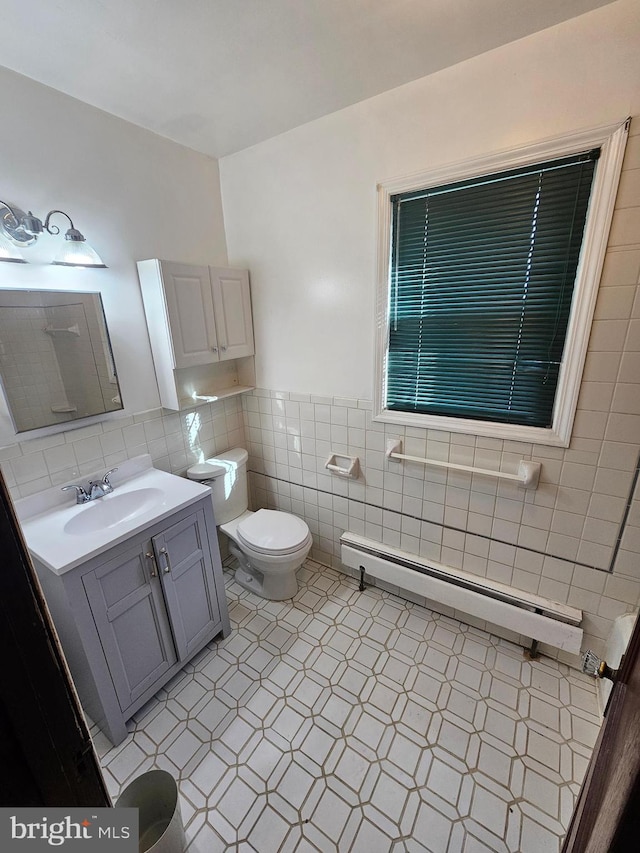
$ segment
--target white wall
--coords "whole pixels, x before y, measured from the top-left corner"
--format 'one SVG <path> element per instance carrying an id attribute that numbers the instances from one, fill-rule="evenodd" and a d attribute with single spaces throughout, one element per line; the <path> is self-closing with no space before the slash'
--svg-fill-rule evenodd
<path id="1" fill-rule="evenodd" d="M 55 238 L 43 234 L 34 248 L 25 250 L 30 265 L 0 264 L 0 287 L 101 291 L 127 415 L 155 408 L 159 402 L 135 264 L 140 258 L 159 257 L 187 262 L 224 265 L 227 261 L 217 162 L 0 67 L 0 160 L 1 168 L 0 199 L 31 209 L 42 218 L 52 207 L 66 210 L 109 267 L 105 270 L 78 270 L 46 265 L 55 253 Z M 0 446 L 16 441 L 3 400 L 0 404 Z M 68 226 L 63 216 L 53 220 L 64 232 Z"/>
<path id="2" fill-rule="evenodd" d="M 267 388 L 346 397 L 372 398 L 376 232 L 376 185 L 379 181 L 617 121 L 640 112 L 640 4 L 635 0 L 622 1 L 493 51 L 331 115 L 220 161 L 221 180 L 230 264 L 250 267 L 255 315 L 257 385 Z"/>

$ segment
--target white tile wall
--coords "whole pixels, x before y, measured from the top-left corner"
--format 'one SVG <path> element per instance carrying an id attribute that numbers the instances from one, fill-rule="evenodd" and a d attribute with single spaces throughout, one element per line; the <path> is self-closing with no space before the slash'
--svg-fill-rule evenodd
<path id="1" fill-rule="evenodd" d="M 372 421 L 370 402 L 339 399 L 318 404 L 310 394 L 300 404 L 306 416 L 274 417 L 273 413 L 289 401 L 287 393 L 258 390 L 243 398 L 253 507 L 274 507 L 304 517 L 314 536 L 313 558 L 320 562 L 340 569 L 339 539 L 345 529 L 467 571 L 576 606 L 585 611 L 586 643 L 600 648 L 614 617 L 637 608 L 640 598 L 640 501 L 632 501 L 612 575 L 609 570 L 626 510 L 633 473 L 602 467 L 602 437 L 598 443 L 601 452 L 579 462 L 566 461 L 580 451 L 580 438 L 557 461 L 544 457 L 549 448 L 517 447 L 496 441 L 489 452 L 485 440 L 466 436 L 465 462 L 484 467 L 491 463 L 505 470 L 514 470 L 514 459 L 529 456 L 543 463 L 543 485 L 535 492 L 463 474 L 386 461 L 382 449 L 386 435 L 401 436 L 409 453 L 432 453 L 436 444 L 440 458 L 459 459 L 460 447 L 445 434 L 431 435 L 431 431 L 402 430 Z M 323 467 L 331 451 L 359 456 L 363 475 L 355 482 L 332 475 Z M 364 417 L 365 428 L 343 440 L 317 439 L 323 425 L 345 415 L 347 419 Z M 622 454 L 635 468 L 640 442 L 622 446 Z M 604 464 L 609 465 L 615 447 L 608 447 Z M 325 420 L 314 421 L 316 407 Z M 599 478 L 603 491 L 595 489 Z M 309 437 L 314 425 L 316 439 Z"/>
<path id="2" fill-rule="evenodd" d="M 229 448 L 244 445 L 244 431 L 241 401 L 235 397 L 175 414 L 159 409 L 138 413 L 133 416 L 77 428 L 41 438 L 20 441 L 0 449 L 0 466 L 14 498 L 23 497 L 54 485 L 61 484 L 94 472 L 116 466 L 126 459 L 142 453 L 150 453 L 156 467 L 182 476 L 188 466 Z"/>

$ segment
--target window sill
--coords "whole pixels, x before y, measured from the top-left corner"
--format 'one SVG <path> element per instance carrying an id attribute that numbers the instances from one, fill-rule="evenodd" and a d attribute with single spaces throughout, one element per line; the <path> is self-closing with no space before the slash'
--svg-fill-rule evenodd
<path id="1" fill-rule="evenodd" d="M 570 429 L 566 438 L 552 429 L 510 424 L 505 424 L 467 419 L 392 411 L 384 409 L 373 416 L 374 421 L 403 426 L 437 430 L 449 432 L 488 437 L 504 440 L 520 441 L 530 443 L 560 447 L 569 447 Z"/>

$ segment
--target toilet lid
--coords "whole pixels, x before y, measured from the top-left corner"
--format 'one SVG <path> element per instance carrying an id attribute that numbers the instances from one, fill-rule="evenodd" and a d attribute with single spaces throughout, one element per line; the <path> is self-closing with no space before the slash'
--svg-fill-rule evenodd
<path id="1" fill-rule="evenodd" d="M 260 509 L 244 520 L 237 527 L 238 538 L 248 546 L 261 551 L 273 553 L 286 553 L 294 550 L 303 545 L 309 536 L 309 528 L 303 520 L 291 514 L 279 511 Z"/>

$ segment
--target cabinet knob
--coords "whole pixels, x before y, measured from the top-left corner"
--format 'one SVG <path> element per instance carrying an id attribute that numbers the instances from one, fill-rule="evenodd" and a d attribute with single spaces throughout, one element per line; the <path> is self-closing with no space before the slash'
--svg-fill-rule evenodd
<path id="1" fill-rule="evenodd" d="M 160 550 L 160 554 L 164 556 L 166 562 L 163 570 L 164 573 L 170 573 L 171 569 L 170 561 L 169 560 L 169 556 L 166 547 L 162 547 Z"/>
<path id="2" fill-rule="evenodd" d="M 151 560 L 151 564 L 150 577 L 157 577 L 158 573 L 153 552 L 146 552 L 145 555 L 147 559 Z"/>
<path id="3" fill-rule="evenodd" d="M 227 348 L 227 346 L 224 346 L 224 345 L 219 348 L 224 352 L 226 352 Z"/>
<path id="4" fill-rule="evenodd" d="M 218 347 L 216 346 L 212 346 L 211 349 L 214 353 L 218 352 Z"/>

